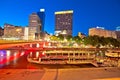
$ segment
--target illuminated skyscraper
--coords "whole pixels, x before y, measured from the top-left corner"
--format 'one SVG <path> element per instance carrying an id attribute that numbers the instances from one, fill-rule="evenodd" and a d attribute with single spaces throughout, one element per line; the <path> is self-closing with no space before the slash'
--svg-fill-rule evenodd
<path id="1" fill-rule="evenodd" d="M 33 40 L 36 39 L 38 40 L 43 37 L 44 33 L 44 29 L 45 19 L 45 9 L 40 9 L 40 12 L 34 13 L 31 14 L 29 18 L 29 39 Z"/>
<path id="2" fill-rule="evenodd" d="M 72 30 L 73 16 L 73 10 L 68 10 L 70 11 L 63 11 L 55 12 L 55 34 L 61 34 L 65 32 L 66 32 L 66 35 L 72 35 Z"/>
<path id="3" fill-rule="evenodd" d="M 45 20 L 45 9 L 40 9 L 40 12 L 37 12 L 37 14 L 39 17 L 41 21 L 41 31 L 44 32 L 44 28 Z"/>

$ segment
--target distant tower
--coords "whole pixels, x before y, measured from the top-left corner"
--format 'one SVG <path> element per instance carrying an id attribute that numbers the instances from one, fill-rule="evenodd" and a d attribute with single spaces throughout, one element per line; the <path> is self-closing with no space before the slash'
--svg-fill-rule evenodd
<path id="1" fill-rule="evenodd" d="M 116 26 L 116 31 L 120 31 L 120 26 L 118 26 L 117 28 Z"/>
<path id="2" fill-rule="evenodd" d="M 69 10 L 67 11 L 63 11 L 55 12 L 55 34 L 62 34 L 64 30 L 65 32 L 66 30 L 66 35 L 72 35 L 72 31 L 73 17 L 73 10 Z"/>
<path id="3" fill-rule="evenodd" d="M 44 32 L 44 28 L 45 20 L 45 9 L 40 9 L 40 12 L 37 12 L 37 14 L 39 17 L 41 21 L 41 31 Z"/>

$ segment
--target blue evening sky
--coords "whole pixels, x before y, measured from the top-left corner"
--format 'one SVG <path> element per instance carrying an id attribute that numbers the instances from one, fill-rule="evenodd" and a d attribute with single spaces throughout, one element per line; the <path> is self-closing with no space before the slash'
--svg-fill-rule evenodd
<path id="1" fill-rule="evenodd" d="M 86 34 L 88 34 L 88 29 L 92 27 L 101 26 L 106 28 L 104 29 L 111 30 L 115 30 L 117 26 L 120 26 L 120 0 L 0 0 L 0 26 L 3 26 L 5 22 L 6 23 L 9 23 L 15 25 L 27 26 L 29 21 L 28 22 L 29 16 L 32 12 L 38 12 L 40 8 L 44 8 L 45 10 L 46 17 L 45 24 L 45 30 L 49 33 L 54 33 L 55 25 L 55 17 L 54 12 L 57 11 L 70 10 L 74 10 L 73 21 L 73 35 L 77 35 L 78 32 L 82 32 Z"/>

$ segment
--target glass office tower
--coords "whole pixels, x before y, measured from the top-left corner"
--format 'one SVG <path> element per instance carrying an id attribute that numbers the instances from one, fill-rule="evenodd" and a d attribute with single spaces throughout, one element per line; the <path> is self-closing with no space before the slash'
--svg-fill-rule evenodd
<path id="1" fill-rule="evenodd" d="M 44 28 L 45 20 L 45 9 L 40 9 L 40 12 L 37 12 L 37 14 L 39 17 L 41 21 L 41 29 L 42 27 L 41 31 L 44 32 Z"/>

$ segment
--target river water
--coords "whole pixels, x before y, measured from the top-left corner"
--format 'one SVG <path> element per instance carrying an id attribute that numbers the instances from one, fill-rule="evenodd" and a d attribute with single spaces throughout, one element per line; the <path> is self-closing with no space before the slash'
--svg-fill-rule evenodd
<path id="1" fill-rule="evenodd" d="M 27 60 L 27 55 L 31 52 L 28 52 L 20 50 L 0 50 L 0 69 L 41 69 L 48 68 L 53 69 L 60 68 L 64 69 L 62 68 L 66 69 L 71 68 L 91 68 L 95 67 L 91 64 L 73 64 L 75 65 L 69 64 L 48 64 L 44 65 L 46 64 L 42 65 L 44 64 L 39 64 L 29 63 Z"/>

